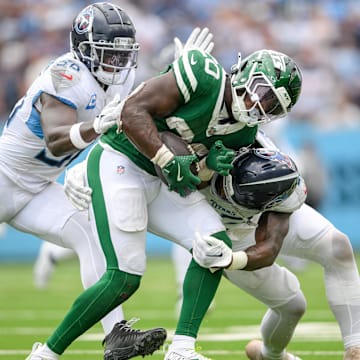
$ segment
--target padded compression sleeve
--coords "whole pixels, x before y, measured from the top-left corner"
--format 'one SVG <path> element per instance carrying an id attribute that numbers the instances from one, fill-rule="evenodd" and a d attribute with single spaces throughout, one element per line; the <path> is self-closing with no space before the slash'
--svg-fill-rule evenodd
<path id="1" fill-rule="evenodd" d="M 107 270 L 101 279 L 92 286 L 86 290 L 76 299 L 68 313 L 58 327 L 47 341 L 48 347 L 57 354 L 62 354 L 71 343 L 100 320 L 112 310 L 123 302 L 133 294 L 138 288 L 140 284 L 141 276 L 129 274 L 118 270 Z"/>
<path id="2" fill-rule="evenodd" d="M 177 335 L 186 335 L 196 338 L 202 321 L 216 293 L 223 271 L 222 269 L 212 274 L 208 269 L 200 267 L 193 258 L 186 273 L 183 285 L 183 305 L 181 310 L 180 317 L 175 333 Z M 220 233 L 210 235 L 225 242 L 231 248 L 231 241 L 225 232 L 218 232 Z"/>

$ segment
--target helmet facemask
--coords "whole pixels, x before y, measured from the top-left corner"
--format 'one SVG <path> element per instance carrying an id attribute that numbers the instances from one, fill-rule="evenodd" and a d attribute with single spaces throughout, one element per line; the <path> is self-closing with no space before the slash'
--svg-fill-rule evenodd
<path id="1" fill-rule="evenodd" d="M 139 46 L 133 38 L 116 37 L 113 42 L 99 41 L 98 42 L 86 41 L 82 42 L 79 46 L 79 50 L 82 58 L 90 63 L 90 70 L 94 76 L 102 83 L 108 85 L 118 85 L 125 82 L 131 69 L 137 67 L 137 61 Z M 81 49 L 90 49 L 90 51 L 82 52 Z"/>
<path id="2" fill-rule="evenodd" d="M 271 75 L 275 78 L 277 74 L 268 74 L 258 69 L 258 63 L 261 63 L 261 60 L 254 60 L 251 65 L 250 69 L 247 69 L 246 73 L 243 71 L 245 67 L 250 68 L 247 61 L 242 62 L 240 53 L 239 59 L 237 64 L 233 66 L 231 73 L 232 111 L 235 120 L 244 123 L 249 126 L 254 126 L 271 121 L 284 116 L 288 113 L 287 109 L 291 103 L 291 99 L 287 91 L 283 86 L 276 88 L 268 76 Z"/>

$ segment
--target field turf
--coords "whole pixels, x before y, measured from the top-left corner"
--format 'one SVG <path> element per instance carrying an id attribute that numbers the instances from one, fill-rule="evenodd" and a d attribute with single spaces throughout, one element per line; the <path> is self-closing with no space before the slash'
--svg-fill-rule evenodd
<path id="1" fill-rule="evenodd" d="M 5 360 L 25 359 L 35 341 L 43 342 L 63 316 L 65 312 L 81 289 L 77 262 L 73 260 L 59 264 L 48 288 L 44 290 L 38 290 L 33 286 L 32 264 L 0 264 L 0 359 Z M 207 315 L 203 323 L 197 344 L 205 356 L 218 360 L 245 360 L 244 348 L 248 340 L 259 337 L 259 325 L 266 308 L 260 303 L 233 286 L 223 279 L 217 294 L 215 310 Z M 298 274 L 302 287 L 308 302 L 308 309 L 302 320 L 288 349 L 304 360 L 323 359 L 329 360 L 342 359 L 343 347 L 338 327 L 327 304 L 325 296 L 322 269 L 317 264 L 310 264 L 306 270 Z M 174 312 L 177 295 L 173 268 L 168 258 L 150 259 L 148 263 L 148 268 L 139 290 L 128 303 L 123 306 L 127 319 L 134 317 L 141 318 L 133 327 L 143 329 L 151 327 L 162 326 L 168 329 L 168 341 L 172 338 L 176 322 Z M 71 346 L 61 358 L 65 360 L 84 359 L 90 360 L 103 359 L 102 343 L 102 327 L 98 324 L 77 340 Z M 147 359 L 159 360 L 165 357 L 162 349 Z"/>

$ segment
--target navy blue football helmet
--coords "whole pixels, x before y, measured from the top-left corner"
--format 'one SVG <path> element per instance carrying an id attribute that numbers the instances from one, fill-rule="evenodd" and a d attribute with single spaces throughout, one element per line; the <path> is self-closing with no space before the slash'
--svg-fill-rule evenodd
<path id="1" fill-rule="evenodd" d="M 253 209 L 263 211 L 274 206 L 278 203 L 283 201 L 291 195 L 299 181 L 299 172 L 293 160 L 287 155 L 279 151 L 262 148 L 241 149 L 233 162 L 234 167 L 231 171 L 229 176 L 224 177 L 224 190 L 226 199 L 234 205 L 242 208 Z"/>
<path id="2" fill-rule="evenodd" d="M 104 85 L 115 85 L 124 83 L 131 69 L 137 66 L 137 58 L 139 49 L 139 45 L 136 41 L 135 36 L 136 30 L 130 18 L 125 11 L 118 6 L 107 2 L 99 2 L 86 7 L 75 17 L 70 34 L 70 44 L 71 50 L 75 57 L 85 64 L 97 80 Z"/>

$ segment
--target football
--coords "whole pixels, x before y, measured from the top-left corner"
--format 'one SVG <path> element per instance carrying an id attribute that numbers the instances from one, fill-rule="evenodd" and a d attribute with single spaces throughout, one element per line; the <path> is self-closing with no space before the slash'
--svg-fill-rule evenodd
<path id="1" fill-rule="evenodd" d="M 160 137 L 162 141 L 169 149 L 172 152 L 176 155 L 191 155 L 193 152 L 191 146 L 187 143 L 179 136 L 169 131 L 159 132 Z M 164 176 L 160 167 L 155 164 L 155 170 L 158 177 L 166 184 L 168 184 Z M 197 163 L 192 163 L 191 167 L 191 171 L 196 175 L 198 174 L 198 167 Z"/>

